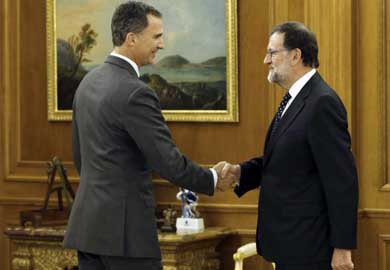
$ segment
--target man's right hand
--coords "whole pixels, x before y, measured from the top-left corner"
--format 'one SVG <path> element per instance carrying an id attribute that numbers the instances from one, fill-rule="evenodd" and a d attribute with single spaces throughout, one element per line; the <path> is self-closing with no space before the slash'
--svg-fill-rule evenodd
<path id="1" fill-rule="evenodd" d="M 239 182 L 240 177 L 241 173 L 241 169 L 239 165 L 234 165 L 229 163 L 225 161 L 221 161 L 216 165 L 214 167 L 218 175 L 217 189 L 220 191 L 224 191 L 229 188 L 231 188 L 234 184 Z"/>

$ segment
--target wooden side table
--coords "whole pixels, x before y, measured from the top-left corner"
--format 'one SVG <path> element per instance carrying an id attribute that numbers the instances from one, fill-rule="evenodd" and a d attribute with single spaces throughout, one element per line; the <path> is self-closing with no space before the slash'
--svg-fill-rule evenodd
<path id="1" fill-rule="evenodd" d="M 10 227 L 6 229 L 5 234 L 11 239 L 12 270 L 66 270 L 77 269 L 77 253 L 75 250 L 63 249 L 62 244 L 65 231 L 64 227 L 50 227 L 35 228 L 29 227 Z M 217 246 L 223 238 L 233 233 L 231 230 L 219 227 L 210 227 L 199 233 L 186 234 L 166 233 L 159 233 L 158 237 L 160 244 L 162 255 L 163 270 L 218 270 L 220 265 L 219 255 L 216 251 Z"/>

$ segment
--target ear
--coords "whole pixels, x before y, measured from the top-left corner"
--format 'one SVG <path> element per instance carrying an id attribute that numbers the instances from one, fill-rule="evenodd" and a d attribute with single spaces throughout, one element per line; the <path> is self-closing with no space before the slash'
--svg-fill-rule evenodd
<path id="1" fill-rule="evenodd" d="M 130 47 L 134 47 L 134 46 L 137 41 L 137 35 L 135 33 L 131 32 L 130 32 L 128 33 L 127 33 L 125 41 L 126 45 Z"/>
<path id="2" fill-rule="evenodd" d="M 297 48 L 293 50 L 292 59 L 292 65 L 296 65 L 298 63 L 302 60 L 302 51 L 298 48 Z"/>

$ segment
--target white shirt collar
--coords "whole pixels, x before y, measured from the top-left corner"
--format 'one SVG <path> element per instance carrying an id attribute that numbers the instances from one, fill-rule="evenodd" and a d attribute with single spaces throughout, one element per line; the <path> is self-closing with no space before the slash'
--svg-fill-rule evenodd
<path id="1" fill-rule="evenodd" d="M 311 78 L 316 72 L 316 68 L 315 70 L 314 68 L 308 72 L 300 78 L 293 84 L 289 90 L 289 92 L 292 98 L 290 99 L 293 99 L 298 95 L 301 90 L 305 85 Z"/>
<path id="2" fill-rule="evenodd" d="M 125 56 L 124 56 L 113 51 L 109 54 L 112 56 L 114 56 L 122 59 L 129 63 L 134 69 L 136 72 L 138 77 L 140 77 L 140 74 L 139 69 L 136 63 L 130 59 Z"/>
<path id="3" fill-rule="evenodd" d="M 295 98 L 299 93 L 305 85 L 311 78 L 316 73 L 316 69 L 313 68 L 313 69 L 308 72 L 300 78 L 293 84 L 289 90 L 289 95 L 290 93 L 291 97 L 284 110 L 282 113 L 282 117 L 283 116 L 294 100 Z"/>

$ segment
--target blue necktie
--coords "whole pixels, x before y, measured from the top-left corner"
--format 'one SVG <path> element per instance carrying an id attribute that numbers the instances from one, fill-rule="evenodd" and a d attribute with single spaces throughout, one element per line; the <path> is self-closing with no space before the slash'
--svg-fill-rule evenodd
<path id="1" fill-rule="evenodd" d="M 291 96 L 288 91 L 283 97 L 281 102 L 278 108 L 275 119 L 273 124 L 270 138 L 272 138 L 274 134 L 275 134 L 278 127 L 281 119 L 282 117 L 283 112 L 287 104 L 291 97 Z"/>

